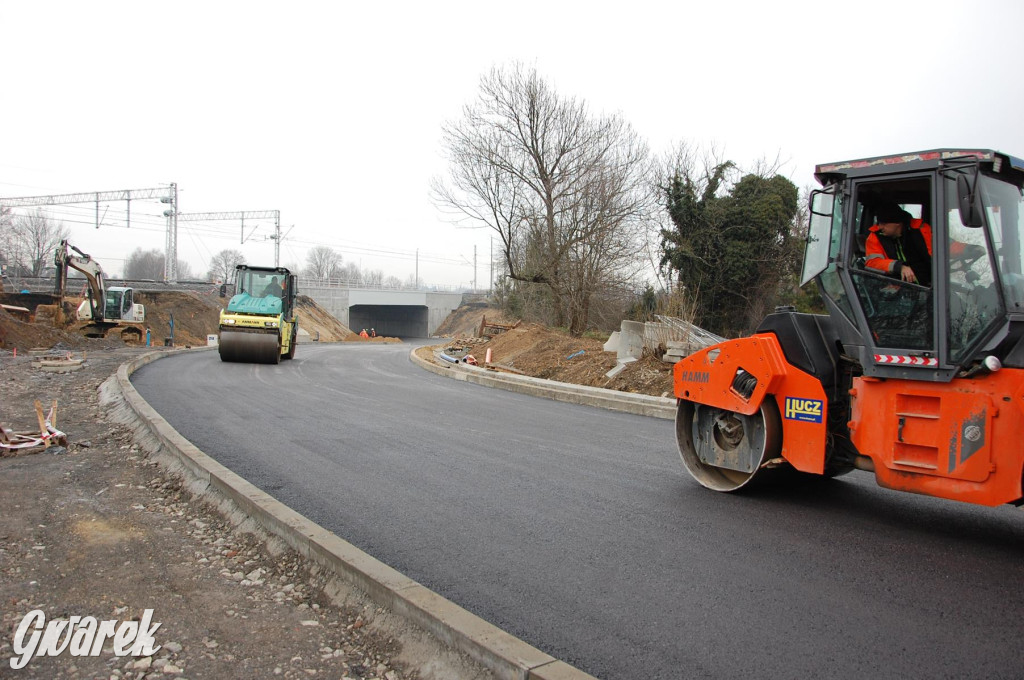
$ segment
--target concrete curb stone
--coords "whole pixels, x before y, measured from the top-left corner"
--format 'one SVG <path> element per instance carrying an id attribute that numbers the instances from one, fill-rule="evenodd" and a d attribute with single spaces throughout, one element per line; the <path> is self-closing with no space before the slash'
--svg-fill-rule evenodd
<path id="1" fill-rule="evenodd" d="M 576 385 L 538 378 L 497 372 L 463 363 L 453 364 L 438 364 L 422 358 L 415 349 L 410 354 L 410 360 L 419 367 L 436 374 L 485 386 L 572 403 L 592 406 L 646 416 L 672 420 L 676 414 L 676 399 L 637 394 L 588 386 Z"/>

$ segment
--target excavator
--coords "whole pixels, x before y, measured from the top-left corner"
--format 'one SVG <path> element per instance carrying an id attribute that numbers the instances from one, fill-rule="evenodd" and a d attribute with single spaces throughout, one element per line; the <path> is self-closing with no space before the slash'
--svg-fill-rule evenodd
<path id="1" fill-rule="evenodd" d="M 296 313 L 297 277 L 286 268 L 258 267 L 240 264 L 235 269 L 235 292 L 225 309 L 220 312 L 218 349 L 221 360 L 225 362 L 278 363 L 283 359 L 293 359 L 296 351 L 298 327 Z"/>
<path id="2" fill-rule="evenodd" d="M 1024 457 L 1024 160 L 998 151 L 979 149 L 939 149 L 821 164 L 814 171 L 821 188 L 812 192 L 801 285 L 815 281 L 828 313 L 808 314 L 780 307 L 766 317 L 751 336 L 724 341 L 682 359 L 674 366 L 674 391 L 677 401 L 676 440 L 685 470 L 705 488 L 730 493 L 772 477 L 838 476 L 856 469 L 871 472 L 881 487 L 981 505 L 1022 504 Z M 867 265 L 866 241 L 885 206 L 894 205 L 932 229 L 930 276 L 907 282 Z"/>
<path id="3" fill-rule="evenodd" d="M 89 292 L 77 310 L 78 322 L 85 322 L 79 329 L 88 337 L 104 337 L 116 330 L 124 341 L 138 342 L 142 341 L 145 310 L 143 305 L 134 302 L 134 290 L 129 287 L 106 286 L 104 273 L 98 262 L 63 239 L 55 252 L 57 312 L 55 321 L 62 322 L 63 304 L 66 292 L 68 269 L 75 269 L 85 276 Z"/>

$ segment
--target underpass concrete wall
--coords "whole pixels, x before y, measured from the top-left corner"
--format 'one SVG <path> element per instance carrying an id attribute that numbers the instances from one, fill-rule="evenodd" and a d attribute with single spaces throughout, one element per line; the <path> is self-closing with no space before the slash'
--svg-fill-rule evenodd
<path id="1" fill-rule="evenodd" d="M 448 316 L 452 312 L 456 310 L 462 303 L 463 297 L 462 293 L 426 293 L 426 301 L 428 312 L 428 336 L 432 336 Z"/>
<path id="2" fill-rule="evenodd" d="M 340 322 L 351 329 L 349 313 L 349 289 L 339 288 L 303 286 L 298 292 L 302 295 L 306 295 L 312 299 Z"/>
<path id="3" fill-rule="evenodd" d="M 307 295 L 341 322 L 356 332 L 363 328 L 375 328 L 378 335 L 388 335 L 402 337 L 430 337 L 453 310 L 458 308 L 462 302 L 463 293 L 453 293 L 407 290 L 377 290 L 304 285 L 300 290 L 300 294 Z"/>

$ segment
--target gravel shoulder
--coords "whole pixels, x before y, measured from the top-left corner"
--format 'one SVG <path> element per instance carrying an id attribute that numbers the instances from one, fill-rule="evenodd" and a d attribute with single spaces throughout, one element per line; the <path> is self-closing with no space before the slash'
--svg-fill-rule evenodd
<path id="1" fill-rule="evenodd" d="M 0 352 L 0 423 L 19 432 L 35 428 L 34 400 L 58 401 L 57 428 L 68 434 L 68 447 L 59 453 L 38 450 L 0 459 L 0 592 L 3 634 L 0 638 L 0 674 L 28 678 L 206 678 L 251 677 L 384 679 L 487 678 L 489 674 L 324 574 L 311 570 L 297 555 L 229 525 L 222 516 L 196 499 L 133 443 L 130 431 L 108 419 L 99 402 L 97 388 L 123 363 L 146 349 L 124 348 L 89 352 L 81 370 L 63 374 L 33 369 L 29 358 Z M 154 636 L 161 649 L 146 657 L 116 656 L 109 640 L 98 657 L 35 657 L 21 671 L 11 671 L 15 629 L 28 612 L 42 609 L 47 621 L 78 616 L 117 621 L 140 620 L 146 609 L 153 609 L 152 620 L 161 624 Z"/>

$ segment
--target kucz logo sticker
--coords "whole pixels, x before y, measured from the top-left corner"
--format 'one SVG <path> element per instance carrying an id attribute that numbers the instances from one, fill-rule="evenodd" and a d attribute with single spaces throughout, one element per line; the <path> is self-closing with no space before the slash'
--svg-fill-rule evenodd
<path id="1" fill-rule="evenodd" d="M 820 400 L 787 397 L 785 403 L 785 409 L 784 418 L 806 422 L 823 423 L 823 417 L 824 403 Z"/>
<path id="2" fill-rule="evenodd" d="M 13 651 L 17 656 L 10 658 L 10 668 L 17 670 L 25 667 L 33 656 L 58 656 L 68 650 L 72 657 L 99 656 L 105 641 L 111 640 L 115 656 L 149 656 L 160 649 L 162 645 L 156 645 L 153 635 L 162 623 L 152 623 L 153 609 L 146 609 L 140 621 L 99 621 L 91 616 L 72 616 L 67 620 L 57 619 L 46 622 L 44 611 L 36 609 L 28 613 L 17 627 L 13 641 Z"/>

